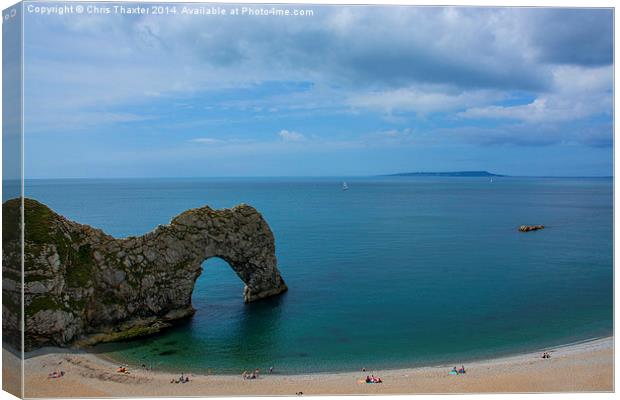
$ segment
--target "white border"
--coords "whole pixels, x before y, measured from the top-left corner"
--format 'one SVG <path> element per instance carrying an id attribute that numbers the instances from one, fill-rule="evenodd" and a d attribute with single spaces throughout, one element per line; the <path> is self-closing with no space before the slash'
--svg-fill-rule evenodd
<path id="1" fill-rule="evenodd" d="M 598 7 L 615 8 L 615 2 L 608 0 L 538 0 L 524 0 L 520 1 L 508 0 L 500 2 L 491 0 L 450 0 L 442 2 L 435 0 L 418 1 L 414 0 L 390 0 L 385 2 L 365 0 L 341 0 L 337 1 L 323 0 L 315 0 L 307 1 L 299 0 L 277 1 L 253 0 L 249 1 L 237 0 L 229 0 L 227 1 L 218 1 L 214 3 L 225 3 L 286 4 L 343 5 L 357 5 L 376 4 L 385 5 L 460 6 L 507 7 Z M 456 395 L 460 399 L 476 399 L 483 396 L 490 396 L 494 399 L 503 400 L 516 400 L 527 396 L 529 398 L 573 400 L 582 399 L 604 399 L 617 397 L 614 393 L 581 394 L 577 393 L 562 394 L 494 394 L 486 395 L 478 394 Z M 615 139 L 615 115 L 617 115 L 617 104 L 615 100 L 618 89 L 615 79 L 617 67 L 615 63 L 616 43 L 618 43 L 618 34 L 614 22 L 614 137 Z M 616 214 L 615 179 L 614 180 L 614 266 L 617 265 L 618 255 L 615 250 L 619 240 L 615 230 L 619 225 L 620 217 Z M 399 398 L 430 400 L 454 398 L 454 395 L 398 395 Z M 618 278 L 614 269 L 614 334 L 616 330 L 616 323 L 618 319 L 618 309 L 616 302 L 615 289 L 618 283 Z M 183 3 L 188 1 L 180 0 L 168 0 L 164 1 L 144 0 L 140 3 Z M 229 399 L 279 399 L 279 397 L 270 396 L 268 397 L 225 397 Z M 9 0 L 0 0 L 0 8 L 5 9 L 18 2 Z M 24 172 L 23 163 L 24 159 L 23 136 L 21 145 L 22 157 L 22 196 L 24 188 L 23 184 Z M 614 177 L 620 172 L 620 167 L 615 164 L 616 148 L 614 139 Z M 3 390 L 0 394 L 0 400 L 15 398 Z M 614 388 L 619 388 L 619 378 L 614 369 Z M 321 400 L 332 399 L 334 396 L 315 396 L 311 398 Z M 383 400 L 395 397 L 393 396 L 372 396 L 372 399 Z M 620 358 L 619 354 L 615 351 L 614 368 L 618 362 Z M 368 396 L 346 396 L 352 399 L 362 399 Z M 24 370 L 22 365 L 22 395 L 23 397 Z M 22 98 L 22 118 L 24 114 L 24 107 Z M 22 36 L 23 34 L 23 12 L 22 14 Z M 175 398 L 157 398 L 157 400 L 170 399 Z M 0 70 L 0 91 L 2 84 Z M 23 118 L 22 119 L 22 129 L 24 129 Z M 63 2 L 78 2 L 73 0 Z M 22 61 L 24 56 L 22 47 Z M 0 106 L 2 100 L 0 95 Z"/>

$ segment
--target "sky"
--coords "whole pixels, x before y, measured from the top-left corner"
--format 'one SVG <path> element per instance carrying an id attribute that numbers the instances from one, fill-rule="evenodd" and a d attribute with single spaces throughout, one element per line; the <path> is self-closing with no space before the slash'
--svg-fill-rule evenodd
<path id="1" fill-rule="evenodd" d="M 500 174 L 538 176 L 613 176 L 613 13 L 611 9 L 340 6 L 297 6 L 292 8 L 311 10 L 311 16 L 105 15 L 41 15 L 25 12 L 24 52 L 25 178 L 192 177 L 270 176 L 355 176 L 417 171 L 486 170 Z"/>

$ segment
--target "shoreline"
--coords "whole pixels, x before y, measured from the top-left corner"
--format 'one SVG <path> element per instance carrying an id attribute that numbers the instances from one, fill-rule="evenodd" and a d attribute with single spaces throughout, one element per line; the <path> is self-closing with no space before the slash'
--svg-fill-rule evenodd
<path id="1" fill-rule="evenodd" d="M 495 361 L 501 361 L 518 360 L 526 356 L 534 357 L 546 351 L 552 353 L 559 350 L 570 352 L 584 350 L 593 346 L 597 347 L 605 341 L 611 339 L 613 343 L 613 336 L 602 336 L 582 339 L 566 343 L 526 350 L 518 351 L 502 351 L 498 356 L 492 356 L 484 355 L 461 358 L 455 356 L 459 364 L 475 365 L 480 363 L 485 364 L 491 363 Z M 409 366 L 387 367 L 368 369 L 368 372 L 376 371 L 391 372 L 407 371 L 428 368 L 453 368 L 453 364 L 440 361 L 435 362 L 431 361 L 427 362 L 418 362 Z M 279 369 L 275 375 L 283 377 L 316 376 L 333 376 L 342 374 L 347 375 L 360 372 L 360 369 L 342 369 L 342 370 L 307 372 L 281 372 Z M 139 364 L 134 362 L 128 362 L 121 359 L 116 359 L 104 353 L 89 352 L 88 350 L 76 349 L 74 354 L 91 354 L 99 359 L 115 368 L 121 365 L 136 369 L 140 369 Z M 199 376 L 208 376 L 237 377 L 241 374 L 221 373 L 208 373 L 202 370 L 192 374 Z M 179 372 L 180 368 L 160 366 L 154 373 L 165 374 L 174 374 Z M 66 353 L 65 349 L 53 347 L 49 350 L 60 353 Z M 41 354 L 47 354 L 44 347 Z M 30 354 L 26 354 L 26 359 L 31 358 Z"/>
<path id="2" fill-rule="evenodd" d="M 546 350 L 553 356 L 549 359 L 542 359 L 538 351 L 473 361 L 465 363 L 467 374 L 454 376 L 448 374 L 452 364 L 393 369 L 377 369 L 367 368 L 367 372 L 322 372 L 290 375 L 262 374 L 258 380 L 242 380 L 240 375 L 189 374 L 190 382 L 183 384 L 170 383 L 171 379 L 179 378 L 180 372 L 151 371 L 130 367 L 130 375 L 116 372 L 118 364 L 97 354 L 56 348 L 44 349 L 38 354 L 32 354 L 25 360 L 26 390 L 25 397 L 129 397 L 253 395 L 294 395 L 298 392 L 314 395 L 359 394 L 489 393 L 540 392 L 609 392 L 613 390 L 614 337 L 610 336 L 552 347 Z M 3 348 L 3 378 L 7 385 L 12 379 L 12 372 L 19 371 L 19 358 Z M 367 384 L 359 381 L 371 373 L 382 378 L 383 384 Z M 65 377 L 50 380 L 46 375 L 55 370 L 65 370 Z"/>

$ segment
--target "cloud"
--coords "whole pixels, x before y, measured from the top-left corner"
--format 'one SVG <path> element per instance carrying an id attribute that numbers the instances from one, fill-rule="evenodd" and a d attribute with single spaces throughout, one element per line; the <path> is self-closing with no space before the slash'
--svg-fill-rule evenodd
<path id="1" fill-rule="evenodd" d="M 432 129 L 426 132 L 419 140 L 428 143 L 465 143 L 478 146 L 503 146 L 540 147 L 557 145 L 572 146 L 583 146 L 601 148 L 610 148 L 613 144 L 613 128 L 611 124 L 606 123 L 588 124 L 571 122 L 559 123 L 545 123 L 513 122 L 495 126 L 462 126 Z"/>
<path id="2" fill-rule="evenodd" d="M 28 133 L 36 133 L 54 131 L 75 131 L 86 132 L 94 128 L 109 126 L 135 124 L 147 121 L 153 121 L 157 119 L 156 115 L 132 113 L 119 111 L 117 112 L 109 112 L 102 110 L 95 111 L 85 110 L 76 110 L 72 113 L 68 113 L 60 115 L 56 113 L 45 113 L 35 118 L 26 118 L 27 123 L 26 128 Z M 50 109 L 55 109 L 54 105 L 50 105 Z"/>
<path id="3" fill-rule="evenodd" d="M 374 117 L 387 127 L 400 127 L 393 135 L 375 135 L 372 140 L 421 139 L 426 133 L 411 122 L 428 119 L 429 131 L 440 132 L 441 125 L 462 124 L 460 134 L 448 133 L 459 140 L 486 145 L 498 143 L 524 145 L 573 142 L 607 145 L 608 128 L 587 123 L 591 118 L 611 119 L 612 100 L 613 10 L 607 9 L 432 7 L 338 7 L 312 6 L 316 16 L 310 20 L 282 19 L 276 24 L 265 18 L 211 18 L 206 28 L 202 18 L 177 15 L 162 19 L 156 16 L 61 16 L 51 19 L 29 14 L 25 16 L 28 29 L 25 41 L 26 68 L 25 72 L 26 120 L 31 131 L 97 130 L 99 126 L 121 125 L 159 117 L 156 111 L 176 102 L 190 102 L 210 115 L 190 114 L 157 123 L 156 130 L 174 124 L 195 128 L 194 136 L 217 116 L 222 122 L 253 123 L 266 113 L 275 122 L 263 132 L 274 132 L 281 126 L 298 126 L 327 116 L 356 116 L 365 121 Z M 284 129 L 278 133 L 278 146 L 291 147 L 290 142 L 319 143 L 315 138 Z M 233 141 L 186 136 L 184 142 L 233 146 Z M 351 132 L 356 138 L 331 143 L 335 146 L 365 145 L 366 134 Z M 403 134 L 402 126 L 416 126 L 415 134 Z M 253 113 L 233 114 L 245 108 Z M 529 100 L 517 103 L 515 97 Z"/>
<path id="4" fill-rule="evenodd" d="M 586 93 L 607 92 L 611 92 L 613 83 L 613 66 L 590 67 L 578 66 L 558 66 L 553 68 L 553 91 L 569 95 L 577 95 Z"/>
<path id="5" fill-rule="evenodd" d="M 277 133 L 281 139 L 286 142 L 298 142 L 305 141 L 306 137 L 302 134 L 294 131 L 282 130 L 281 131 Z"/>
<path id="6" fill-rule="evenodd" d="M 369 136 L 365 139 L 365 143 L 369 146 L 395 146 L 414 145 L 417 143 L 421 143 L 421 135 L 414 135 L 412 128 L 404 128 L 402 129 L 392 129 L 380 131 L 375 134 Z"/>
<path id="7" fill-rule="evenodd" d="M 406 137 L 411 136 L 412 132 L 411 128 L 406 128 L 401 130 L 393 129 L 379 132 L 378 135 L 381 136 L 391 138 L 402 137 Z"/>
<path id="8" fill-rule="evenodd" d="M 613 14 L 610 9 L 549 8 L 536 10 L 532 9 L 523 11 L 526 17 L 521 19 L 522 31 L 536 58 L 546 63 L 586 66 L 593 66 L 610 65 L 613 61 Z"/>
<path id="9" fill-rule="evenodd" d="M 458 114 L 461 117 L 474 119 L 478 118 L 505 119 L 523 121 L 532 123 L 539 122 L 557 122 L 570 121 L 587 118 L 599 114 L 610 115 L 612 108 L 612 89 L 613 71 L 611 67 L 588 68 L 578 67 L 560 67 L 553 71 L 554 81 L 551 92 L 543 93 L 538 97 L 528 104 L 509 106 L 499 106 L 495 105 L 470 108 Z"/>
<path id="10" fill-rule="evenodd" d="M 503 8 L 397 7 L 366 6 L 362 7 L 332 7 L 314 6 L 316 18 L 310 23 L 301 24 L 295 19 L 282 20 L 273 25 L 268 19 L 242 18 L 212 18 L 207 29 L 200 18 L 179 15 L 163 19 L 151 15 L 129 18 L 122 16 L 88 16 L 78 19 L 67 16 L 59 17 L 52 23 L 41 24 L 38 16 L 27 15 L 30 32 L 26 40 L 26 51 L 35 81 L 48 86 L 70 87 L 72 82 L 88 89 L 74 94 L 75 98 L 104 101 L 112 95 L 119 101 L 147 97 L 147 93 L 166 94 L 208 90 L 215 87 L 232 87 L 260 81 L 311 81 L 340 87 L 348 92 L 357 90 L 384 92 L 425 84 L 445 85 L 462 90 L 518 90 L 539 91 L 549 87 L 553 77 L 548 64 L 578 63 L 562 54 L 584 54 L 596 64 L 611 64 L 611 10 L 589 11 L 585 9 L 567 13 L 563 10 Z M 72 69 L 55 85 L 56 73 L 67 67 Z M 558 52 L 548 61 L 544 56 Z M 571 23 L 564 23 L 568 14 Z"/>
<path id="11" fill-rule="evenodd" d="M 204 144 L 209 145 L 213 145 L 222 144 L 226 142 L 224 140 L 206 137 L 201 137 L 203 138 L 195 138 L 190 140 L 190 142 Z"/>
<path id="12" fill-rule="evenodd" d="M 452 111 L 462 109 L 477 104 L 485 104 L 503 97 L 498 91 L 483 90 L 461 91 L 438 85 L 425 85 L 423 86 L 412 86 L 389 90 L 353 94 L 348 100 L 351 107 L 369 109 L 391 114 L 395 112 L 413 112 L 423 115 L 430 113 Z"/>

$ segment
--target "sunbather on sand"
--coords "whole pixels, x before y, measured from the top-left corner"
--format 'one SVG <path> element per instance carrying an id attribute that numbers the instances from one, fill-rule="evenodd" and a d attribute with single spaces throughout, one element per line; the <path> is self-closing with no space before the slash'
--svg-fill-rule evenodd
<path id="1" fill-rule="evenodd" d="M 377 377 L 376 377 L 373 375 L 369 376 L 367 376 L 365 382 L 368 383 L 382 383 L 382 382 L 381 378 Z"/>
<path id="2" fill-rule="evenodd" d="M 48 378 L 54 379 L 59 378 L 63 376 L 64 376 L 64 371 L 59 371 L 61 372 L 55 371 L 54 371 L 49 374 L 48 373 Z"/>

